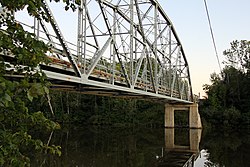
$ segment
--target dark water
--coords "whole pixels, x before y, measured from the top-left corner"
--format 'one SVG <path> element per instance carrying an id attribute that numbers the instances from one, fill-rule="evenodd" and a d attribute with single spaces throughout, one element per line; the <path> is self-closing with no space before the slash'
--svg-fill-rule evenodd
<path id="1" fill-rule="evenodd" d="M 68 167 L 166 167 L 179 166 L 208 167 L 212 166 L 217 167 L 223 166 L 228 167 L 250 167 L 250 135 L 248 131 L 228 132 L 206 132 L 206 130 L 172 129 L 157 128 L 123 127 L 68 127 L 61 130 L 53 132 L 50 144 L 62 145 L 62 156 L 56 156 L 37 154 L 33 154 L 31 166 Z M 46 143 L 50 137 L 50 133 L 41 135 Z"/>
<path id="2" fill-rule="evenodd" d="M 211 167 L 222 167 L 220 166 L 227 167 L 250 167 L 250 130 L 248 129 L 243 130 L 227 131 L 223 131 L 218 128 L 216 132 L 216 129 L 211 132 L 204 132 L 204 136 L 202 136 L 200 147 L 202 151 L 201 152 L 202 156 L 204 156 L 199 159 L 205 159 L 205 165 L 200 165 L 202 166 Z"/>

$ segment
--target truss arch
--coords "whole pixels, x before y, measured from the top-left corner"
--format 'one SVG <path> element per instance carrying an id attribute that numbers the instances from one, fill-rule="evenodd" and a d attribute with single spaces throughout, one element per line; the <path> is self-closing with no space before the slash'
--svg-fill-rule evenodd
<path id="1" fill-rule="evenodd" d="M 191 102 L 193 98 L 191 82 L 188 63 L 183 47 L 179 39 L 172 23 L 158 1 L 154 0 L 81 0 L 78 6 L 77 17 L 77 27 L 76 42 L 72 44 L 65 39 L 62 29 L 57 22 L 58 18 L 53 15 L 56 11 L 50 10 L 50 5 L 46 0 L 42 0 L 44 5 L 43 9 L 50 19 L 50 23 L 44 23 L 40 20 L 28 27 L 36 33 L 37 37 L 51 44 L 54 54 L 49 57 L 59 63 L 56 65 L 51 63 L 51 67 L 59 66 L 64 63 L 69 65 L 63 69 L 69 71 L 73 76 L 79 78 L 79 82 L 83 84 L 97 82 L 109 85 L 114 89 L 123 88 L 134 93 L 140 91 L 150 93 L 154 96 L 166 97 L 168 99 L 178 99 Z"/>

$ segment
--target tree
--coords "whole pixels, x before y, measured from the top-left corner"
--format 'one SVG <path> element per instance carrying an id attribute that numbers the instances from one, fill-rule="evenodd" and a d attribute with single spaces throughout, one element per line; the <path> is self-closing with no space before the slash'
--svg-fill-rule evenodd
<path id="1" fill-rule="evenodd" d="M 250 41 L 244 40 L 238 41 L 236 40 L 230 43 L 231 47 L 231 48 L 224 51 L 223 53 L 226 57 L 226 61 L 224 62 L 225 64 L 233 67 L 237 69 L 241 70 L 245 72 L 250 70 Z"/>
<path id="2" fill-rule="evenodd" d="M 31 135 L 31 131 L 39 129 L 46 130 L 53 130 L 59 127 L 59 124 L 47 119 L 41 111 L 30 111 L 27 106 L 35 98 L 48 95 L 49 91 L 45 75 L 37 68 L 39 63 L 44 63 L 48 62 L 46 54 L 50 49 L 42 42 L 37 40 L 33 34 L 25 31 L 21 25 L 17 23 L 11 13 L 12 12 L 20 10 L 26 10 L 31 15 L 38 18 L 45 18 L 45 15 L 41 12 L 42 2 L 41 0 L 36 1 L 24 0 L 2 0 L 1 3 L 3 11 L 0 17 L 0 100 L 0 152 L 0 166 L 29 166 L 30 161 L 28 155 L 30 151 L 50 152 L 60 154 L 60 147 L 43 143 L 39 138 L 35 138 Z M 24 76 L 20 79 L 17 79 L 10 77 L 12 74 Z M 12 59 L 10 64 L 4 62 L 7 58 Z"/>
<path id="3" fill-rule="evenodd" d="M 223 52 L 227 59 L 225 61 L 226 65 L 222 71 L 220 75 L 213 73 L 210 80 L 212 84 L 210 85 L 207 84 L 203 87 L 207 94 L 207 98 L 206 103 L 209 109 L 205 110 L 208 112 L 203 112 L 204 116 L 212 120 L 218 120 L 217 123 L 221 123 L 222 119 L 224 125 L 236 125 L 244 123 L 245 125 L 250 123 L 249 113 L 250 105 L 250 92 L 249 88 L 250 80 L 249 78 L 250 74 L 249 62 L 250 58 L 250 52 L 249 41 L 243 40 L 241 41 L 233 41 L 231 44 L 231 48 Z"/>

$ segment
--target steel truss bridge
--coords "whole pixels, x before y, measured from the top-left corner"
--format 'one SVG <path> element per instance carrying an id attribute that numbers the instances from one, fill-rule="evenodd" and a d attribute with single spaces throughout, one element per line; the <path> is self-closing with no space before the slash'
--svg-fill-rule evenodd
<path id="1" fill-rule="evenodd" d="M 70 12 L 66 11 L 60 17 L 56 17 L 56 11 L 51 8 L 56 5 L 43 0 L 43 11 L 50 20 L 47 22 L 29 17 L 25 19 L 18 19 L 19 13 L 15 14 L 16 19 L 23 25 L 26 30 L 35 34 L 38 39 L 42 40 L 49 45 L 52 51 L 47 54 L 51 62 L 47 65 L 41 64 L 40 66 L 53 84 L 52 88 L 69 89 L 79 91 L 83 93 L 117 96 L 132 97 L 137 97 L 160 100 L 169 103 L 193 103 L 193 96 L 188 63 L 183 48 L 172 23 L 157 0 L 81 0 L 77 7 L 77 11 L 74 12 L 72 19 L 66 19 Z M 64 30 L 65 28 L 58 23 L 62 20 L 73 27 L 73 23 L 76 23 L 76 28 L 72 28 L 69 36 L 74 37 L 75 43 L 64 37 L 68 35 Z"/>

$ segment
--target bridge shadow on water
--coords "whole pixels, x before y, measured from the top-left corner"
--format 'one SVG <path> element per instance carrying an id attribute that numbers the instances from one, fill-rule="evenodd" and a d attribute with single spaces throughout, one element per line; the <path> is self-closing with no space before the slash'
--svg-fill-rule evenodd
<path id="1" fill-rule="evenodd" d="M 44 142 L 48 143 L 48 139 L 50 139 L 50 144 L 59 145 L 62 147 L 62 153 L 61 157 L 44 154 L 37 154 L 31 153 L 31 166 L 48 166 L 52 167 L 63 166 L 71 167 L 75 166 L 82 167 L 156 167 L 193 167 L 195 160 L 199 154 L 199 143 L 201 134 L 201 130 L 194 129 L 152 128 L 130 127 L 76 127 L 64 128 L 60 131 L 56 131 L 50 134 L 35 134 L 44 138 Z"/>

